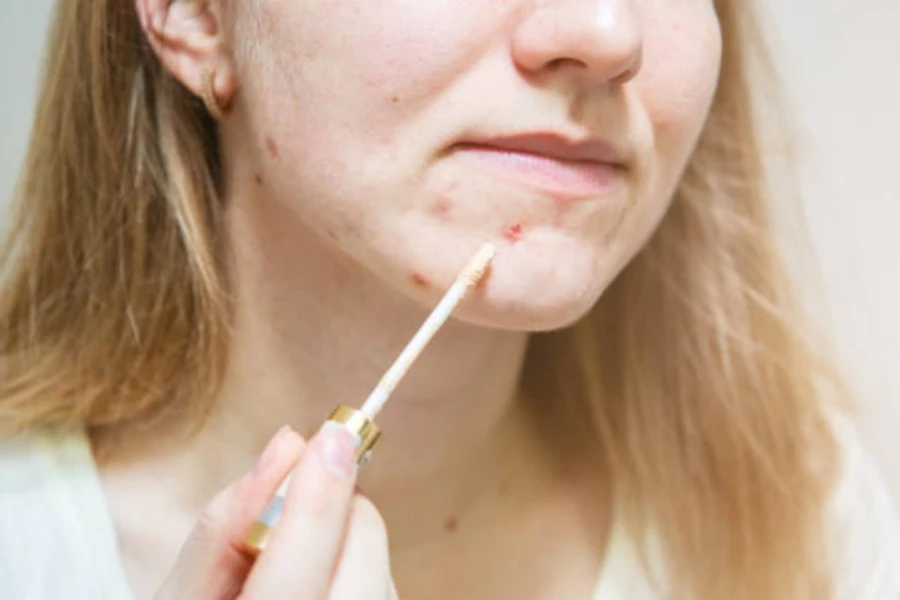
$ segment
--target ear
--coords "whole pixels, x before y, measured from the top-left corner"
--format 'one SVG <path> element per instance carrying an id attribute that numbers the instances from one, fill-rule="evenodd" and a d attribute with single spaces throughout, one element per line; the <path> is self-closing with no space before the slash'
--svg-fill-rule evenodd
<path id="1" fill-rule="evenodd" d="M 183 85 L 197 96 L 203 97 L 206 73 L 212 73 L 212 92 L 223 105 L 227 105 L 237 90 L 237 75 L 223 25 L 223 14 L 221 0 L 135 0 L 136 10 L 146 36 L 161 62 Z"/>

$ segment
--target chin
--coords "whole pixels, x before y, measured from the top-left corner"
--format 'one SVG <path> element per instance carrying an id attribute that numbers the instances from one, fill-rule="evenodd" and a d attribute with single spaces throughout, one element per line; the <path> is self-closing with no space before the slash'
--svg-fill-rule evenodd
<path id="1" fill-rule="evenodd" d="M 500 250 L 488 278 L 471 296 L 457 313 L 461 320 L 482 326 L 514 331 L 543 332 L 563 329 L 575 323 L 589 312 L 613 279 L 615 272 L 603 268 L 604 261 L 593 252 L 567 253 L 563 255 L 552 253 L 506 252 Z"/>
<path id="2" fill-rule="evenodd" d="M 550 305 L 542 305 L 518 306 L 514 309 L 509 309 L 504 303 L 493 303 L 488 300 L 475 306 L 469 307 L 460 311 L 459 320 L 478 326 L 510 331 L 535 333 L 555 331 L 567 328 L 577 322 L 589 312 L 594 303 L 565 303 L 564 301 Z"/>

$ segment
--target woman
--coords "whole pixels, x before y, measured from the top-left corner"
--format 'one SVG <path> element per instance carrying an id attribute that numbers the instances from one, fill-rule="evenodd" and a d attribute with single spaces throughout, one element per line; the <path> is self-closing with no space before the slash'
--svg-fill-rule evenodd
<path id="1" fill-rule="evenodd" d="M 58 2 L 41 99 L 4 268 L 0 413 L 9 436 L 3 450 L 3 598 L 394 598 L 405 598 L 796 599 L 900 597 L 898 529 L 881 484 L 841 416 L 840 387 L 829 365 L 813 350 L 775 248 L 775 230 L 753 102 L 765 89 L 750 78 L 765 63 L 751 3 L 741 0 L 492 0 L 372 1 L 73 0 Z M 335 405 L 361 401 L 469 256 L 486 240 L 500 246 L 491 272 L 414 368 L 379 421 L 386 438 L 358 483 L 348 434 L 328 427 L 304 442 Z M 294 473 L 282 520 L 256 562 L 240 549 L 243 537 L 288 472 Z"/>

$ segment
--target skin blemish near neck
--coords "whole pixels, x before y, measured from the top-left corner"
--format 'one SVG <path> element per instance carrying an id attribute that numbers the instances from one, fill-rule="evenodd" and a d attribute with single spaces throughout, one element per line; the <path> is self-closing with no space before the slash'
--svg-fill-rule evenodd
<path id="1" fill-rule="evenodd" d="M 421 288 L 426 288 L 430 287 L 430 284 L 426 277 L 419 273 L 415 272 L 410 276 L 410 279 L 415 286 Z"/>
<path id="2" fill-rule="evenodd" d="M 451 516 L 446 520 L 444 524 L 444 528 L 446 532 L 451 533 L 455 532 L 458 528 L 459 523 L 457 517 Z"/>
<path id="3" fill-rule="evenodd" d="M 270 137 L 266 139 L 266 144 L 267 150 L 269 154 L 273 159 L 277 159 L 279 156 L 279 151 L 278 147 L 273 139 Z"/>

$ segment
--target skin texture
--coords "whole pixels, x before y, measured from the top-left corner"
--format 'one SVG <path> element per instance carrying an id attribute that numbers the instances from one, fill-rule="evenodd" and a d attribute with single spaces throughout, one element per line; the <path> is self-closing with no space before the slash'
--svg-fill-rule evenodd
<path id="1" fill-rule="evenodd" d="M 250 163 L 266 176 L 266 202 L 279 203 L 298 229 L 319 236 L 335 251 L 345 253 L 393 287 L 431 304 L 438 292 L 426 295 L 409 285 L 409 274 L 417 271 L 444 289 L 470 254 L 486 239 L 504 245 L 483 301 L 461 312 L 464 319 L 484 325 L 522 330 L 558 328 L 583 315 L 651 233 L 661 217 L 703 123 L 716 80 L 719 49 L 718 31 L 710 0 L 683 0 L 524 2 L 484 0 L 430 2 L 260 2 L 235 5 L 234 36 L 238 41 L 234 68 L 240 88 L 233 128 L 245 143 L 229 152 L 230 173 Z M 568 203 L 483 168 L 453 146 L 470 138 L 536 131 L 554 132 L 573 138 L 602 137 L 616 146 L 628 162 L 614 191 Z M 527 234 L 510 245 L 510 227 L 527 224 Z M 591 30 L 579 31 L 578 18 L 600 22 Z"/>
<path id="2" fill-rule="evenodd" d="M 529 332 L 565 326 L 581 317 L 652 234 L 663 214 L 705 121 L 717 80 L 722 40 L 711 0 L 259 0 L 248 2 L 136 0 L 137 9 L 159 59 L 185 86 L 200 95 L 204 69 L 215 70 L 215 92 L 233 107 L 220 128 L 236 310 L 229 371 L 215 413 L 194 441 L 169 452 L 143 456 L 101 473 L 130 579 L 142 598 L 196 564 L 217 565 L 215 544 L 175 559 L 199 519 L 216 532 L 233 531 L 278 483 L 273 477 L 211 513 L 207 503 L 252 465 L 273 433 L 286 423 L 305 435 L 315 431 L 336 403 L 359 405 L 470 255 L 486 240 L 500 249 L 490 275 L 433 342 L 378 419 L 386 439 L 359 482 L 368 499 L 366 526 L 345 510 L 347 540 L 378 540 L 366 555 L 386 556 L 383 526 L 390 537 L 390 559 L 364 565 L 375 579 L 396 582 L 402 598 L 589 598 L 602 563 L 611 520 L 610 485 L 582 443 L 550 447 L 542 429 L 528 418 L 516 390 Z M 506 162 L 487 161 L 457 145 L 462 140 L 539 131 L 575 139 L 602 138 L 618 148 L 624 162 L 596 195 L 549 192 Z M 296 581 L 291 559 L 273 556 L 264 575 L 253 574 L 256 589 L 276 589 Z M 312 471 L 303 488 L 294 485 L 297 506 L 331 488 Z M 284 548 L 306 547 L 302 532 L 284 535 Z M 315 555 L 346 570 L 350 557 Z M 299 439 L 288 462 L 306 461 Z"/>

